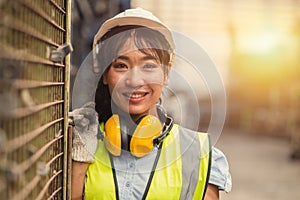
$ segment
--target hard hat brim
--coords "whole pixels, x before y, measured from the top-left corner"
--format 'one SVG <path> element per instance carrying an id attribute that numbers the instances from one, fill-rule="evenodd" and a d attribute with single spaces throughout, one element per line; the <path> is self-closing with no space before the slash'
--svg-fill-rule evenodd
<path id="1" fill-rule="evenodd" d="M 94 41 L 93 46 L 94 47 L 100 39 L 102 37 L 110 30 L 114 27 L 119 26 L 134 25 L 147 27 L 158 31 L 164 35 L 166 39 L 169 43 L 172 49 L 176 48 L 175 47 L 172 34 L 169 28 L 163 24 L 156 21 L 145 18 L 140 17 L 128 16 L 122 16 L 124 17 L 117 18 L 113 18 L 108 20 L 102 25 L 97 33 L 94 37 Z"/>

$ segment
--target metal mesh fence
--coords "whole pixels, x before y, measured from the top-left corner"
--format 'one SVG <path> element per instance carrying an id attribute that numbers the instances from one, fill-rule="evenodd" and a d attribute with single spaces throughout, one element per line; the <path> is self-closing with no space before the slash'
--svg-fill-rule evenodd
<path id="1" fill-rule="evenodd" d="M 16 200 L 27 199 L 65 199 L 66 159 L 66 106 L 68 102 L 66 91 L 66 82 L 68 75 L 68 62 L 54 63 L 50 60 L 51 51 L 66 42 L 68 35 L 68 16 L 70 0 L 0 0 L 0 199 L 12 199 Z"/>

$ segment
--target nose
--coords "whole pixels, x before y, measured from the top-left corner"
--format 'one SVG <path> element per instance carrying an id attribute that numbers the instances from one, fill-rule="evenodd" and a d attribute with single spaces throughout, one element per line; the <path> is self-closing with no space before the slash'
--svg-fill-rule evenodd
<path id="1" fill-rule="evenodd" d="M 140 86 L 144 84 L 144 80 L 143 73 L 140 71 L 138 67 L 133 67 L 135 68 L 130 69 L 127 73 L 125 82 L 127 86 L 135 88 Z"/>

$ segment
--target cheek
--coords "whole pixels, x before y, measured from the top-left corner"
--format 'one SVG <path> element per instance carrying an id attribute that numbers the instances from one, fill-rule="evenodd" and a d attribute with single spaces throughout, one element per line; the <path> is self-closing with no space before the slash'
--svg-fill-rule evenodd
<path id="1" fill-rule="evenodd" d="M 152 86 L 152 90 L 155 92 L 153 93 L 155 97 L 153 98 L 159 98 L 161 95 L 163 86 L 160 84 L 153 84 Z"/>
<path id="2" fill-rule="evenodd" d="M 114 73 L 110 71 L 104 76 L 103 81 L 104 84 L 108 85 L 108 86 L 110 93 L 111 95 L 114 89 L 115 90 L 119 85 L 120 87 L 121 81 L 120 82 L 121 78 L 121 77 Z"/>
<path id="3" fill-rule="evenodd" d="M 145 82 L 147 82 L 149 84 L 156 84 L 160 86 L 164 85 L 165 80 L 165 76 L 162 70 L 151 74 L 145 74 Z"/>
<path id="4" fill-rule="evenodd" d="M 117 89 L 119 85 L 118 79 L 112 78 L 113 79 L 109 79 L 108 84 L 109 89 L 111 96 L 116 89 L 117 91 Z"/>

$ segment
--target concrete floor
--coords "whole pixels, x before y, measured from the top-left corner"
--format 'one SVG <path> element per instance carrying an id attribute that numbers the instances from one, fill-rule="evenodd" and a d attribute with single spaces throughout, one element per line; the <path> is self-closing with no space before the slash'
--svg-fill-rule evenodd
<path id="1" fill-rule="evenodd" d="M 289 141 L 286 139 L 267 136 L 261 136 L 258 134 L 246 134 L 241 131 L 224 130 L 216 145 L 219 148 L 225 153 L 230 164 L 231 172 L 233 183 L 232 191 L 229 193 L 221 192 L 221 200 L 280 200 L 284 199 L 295 200 L 300 200 L 300 160 L 290 160 L 290 150 Z"/>

